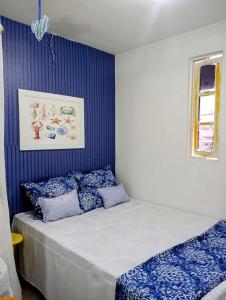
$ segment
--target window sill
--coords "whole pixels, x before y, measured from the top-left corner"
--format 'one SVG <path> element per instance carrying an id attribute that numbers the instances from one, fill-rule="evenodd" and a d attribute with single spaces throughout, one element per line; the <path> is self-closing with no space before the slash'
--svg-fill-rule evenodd
<path id="1" fill-rule="evenodd" d="M 190 159 L 191 158 L 198 159 L 208 160 L 215 161 L 219 161 L 219 157 L 208 157 L 196 155 L 191 155 Z"/>

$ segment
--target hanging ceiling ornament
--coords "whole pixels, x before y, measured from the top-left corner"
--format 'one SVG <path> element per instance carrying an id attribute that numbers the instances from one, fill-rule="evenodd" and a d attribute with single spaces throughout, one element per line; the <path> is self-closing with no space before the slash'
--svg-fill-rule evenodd
<path id="1" fill-rule="evenodd" d="M 38 20 L 34 20 L 31 25 L 32 32 L 34 33 L 38 41 L 41 41 L 42 38 L 47 31 L 49 26 L 49 18 L 45 15 L 41 16 L 41 0 L 38 0 Z"/>

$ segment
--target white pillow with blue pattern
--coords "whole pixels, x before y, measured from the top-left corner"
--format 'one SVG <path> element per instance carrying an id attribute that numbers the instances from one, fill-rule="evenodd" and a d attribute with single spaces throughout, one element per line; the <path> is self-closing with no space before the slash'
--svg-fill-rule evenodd
<path id="1" fill-rule="evenodd" d="M 74 179 L 77 181 L 79 189 L 78 195 L 79 195 L 80 206 L 83 212 L 86 212 L 98 208 L 103 207 L 103 201 L 97 189 L 99 188 L 115 186 L 118 184 L 113 174 L 110 166 L 106 166 L 105 168 L 97 170 L 92 171 L 86 174 L 79 172 L 71 171 L 66 175 Z"/>
<path id="2" fill-rule="evenodd" d="M 26 194 L 31 202 L 34 216 L 34 218 L 38 218 L 42 219 L 44 217 L 43 216 L 40 205 L 38 203 L 38 199 L 41 198 L 53 198 L 60 195 L 70 192 L 73 190 L 77 190 L 78 186 L 76 180 L 72 178 L 64 177 L 58 177 L 54 178 L 51 178 L 47 180 L 35 183 L 34 182 L 24 183 L 23 182 L 22 186 L 25 190 Z"/>

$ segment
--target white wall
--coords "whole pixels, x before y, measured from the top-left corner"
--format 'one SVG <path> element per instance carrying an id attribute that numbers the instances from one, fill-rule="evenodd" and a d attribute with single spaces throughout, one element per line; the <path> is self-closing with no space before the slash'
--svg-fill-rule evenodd
<path id="1" fill-rule="evenodd" d="M 189 158 L 189 141 L 190 111 L 191 101 L 189 97 L 189 88 L 190 58 L 226 49 L 226 21 L 220 23 L 152 44 L 117 55 L 116 62 L 117 143 L 116 156 L 116 171 L 119 178 L 124 183 L 131 196 L 180 208 L 211 216 L 226 217 L 226 80 L 225 73 L 223 70 L 220 124 L 220 161 L 212 161 L 193 158 Z M 224 66 L 226 61 L 226 50 L 224 56 Z"/>

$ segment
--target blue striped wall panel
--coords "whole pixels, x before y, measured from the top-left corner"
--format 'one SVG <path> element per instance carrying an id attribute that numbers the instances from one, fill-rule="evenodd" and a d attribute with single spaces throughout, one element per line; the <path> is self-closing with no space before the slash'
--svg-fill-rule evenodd
<path id="1" fill-rule="evenodd" d="M 68 170 L 73 169 L 85 171 L 102 167 L 109 163 L 114 170 L 115 158 L 115 56 L 84 45 L 70 41 L 60 37 L 46 34 L 41 42 L 37 41 L 28 26 L 3 17 L 2 20 L 5 31 L 3 37 L 4 80 L 5 92 L 5 149 L 6 167 L 7 189 L 11 216 L 23 210 L 23 201 L 20 190 L 20 183 L 30 181 L 36 181 L 54 176 L 65 175 Z M 18 89 L 25 89 L 85 98 L 85 149 L 79 149 L 35 151 L 20 151 L 19 145 Z"/>

